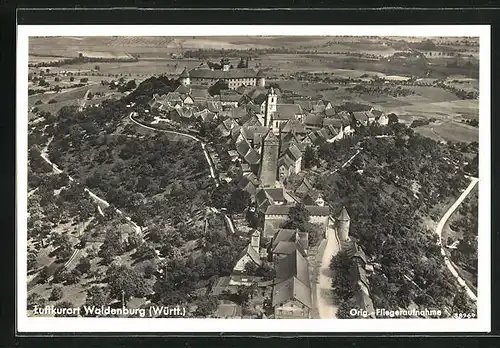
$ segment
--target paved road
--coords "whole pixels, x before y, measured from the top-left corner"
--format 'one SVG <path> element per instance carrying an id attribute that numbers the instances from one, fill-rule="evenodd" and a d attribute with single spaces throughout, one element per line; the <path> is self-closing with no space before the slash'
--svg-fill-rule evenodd
<path id="1" fill-rule="evenodd" d="M 329 223 L 327 235 L 327 242 L 322 256 L 321 265 L 319 271 L 318 281 L 316 287 L 316 305 L 320 319 L 335 319 L 338 307 L 334 304 L 332 296 L 332 281 L 330 265 L 333 256 L 337 254 L 340 250 L 340 244 L 334 227 Z"/>
<path id="2" fill-rule="evenodd" d="M 465 288 L 467 294 L 470 299 L 476 302 L 477 298 L 473 291 L 469 288 L 464 279 L 460 277 L 457 271 L 454 266 L 450 260 L 446 255 L 442 242 L 441 234 L 443 228 L 450 217 L 475 186 L 480 179 L 469 177 L 471 181 L 469 185 L 462 193 L 459 197 L 443 216 L 439 222 L 437 226 L 435 231 L 439 238 L 439 242 L 441 249 L 441 253 L 444 257 L 444 261 L 446 266 L 455 278 L 459 284 Z"/>

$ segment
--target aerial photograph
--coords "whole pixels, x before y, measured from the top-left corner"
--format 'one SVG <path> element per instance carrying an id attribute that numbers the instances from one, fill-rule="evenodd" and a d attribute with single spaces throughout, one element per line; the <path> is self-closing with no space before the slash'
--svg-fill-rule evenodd
<path id="1" fill-rule="evenodd" d="M 27 219 L 27 317 L 290 319 L 477 319 L 478 257 L 479 37 L 291 36 L 41 36 L 29 38 L 28 88 Z"/>

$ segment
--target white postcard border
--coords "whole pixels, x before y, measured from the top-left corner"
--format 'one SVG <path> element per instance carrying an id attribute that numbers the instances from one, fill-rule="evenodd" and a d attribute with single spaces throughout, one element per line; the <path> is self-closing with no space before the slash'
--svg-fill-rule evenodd
<path id="1" fill-rule="evenodd" d="M 16 291 L 17 297 L 16 326 L 18 333 L 69 332 L 138 332 L 151 333 L 174 332 L 186 333 L 201 332 L 289 332 L 298 333 L 317 332 L 328 333 L 371 332 L 489 332 L 491 328 L 491 225 L 491 211 L 490 190 L 491 184 L 490 101 L 491 95 L 490 76 L 490 25 L 438 25 L 356 26 L 344 25 L 340 26 L 248 25 L 235 26 L 217 25 L 177 25 L 169 26 L 123 25 L 20 25 L 17 32 L 16 155 L 16 175 L 17 179 L 16 198 L 16 244 L 17 258 Z M 480 36 L 480 85 L 479 112 L 481 119 L 479 130 L 480 146 L 479 165 L 480 169 L 479 194 L 478 273 L 478 319 L 383 319 L 316 319 L 294 320 L 216 319 L 86 318 L 47 318 L 26 316 L 27 224 L 27 133 L 28 97 L 27 93 L 28 61 L 28 37 L 33 36 L 239 36 L 252 35 L 343 36 L 410 36 L 414 37 L 445 36 Z"/>

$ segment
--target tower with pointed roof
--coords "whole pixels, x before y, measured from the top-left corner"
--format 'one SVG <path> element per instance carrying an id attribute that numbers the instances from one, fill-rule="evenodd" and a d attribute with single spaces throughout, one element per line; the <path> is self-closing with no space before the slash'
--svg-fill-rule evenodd
<path id="1" fill-rule="evenodd" d="M 277 96 L 272 86 L 268 91 L 267 95 L 265 111 L 265 122 L 264 126 L 269 127 L 267 128 L 272 128 L 272 120 L 273 116 L 276 111 L 277 107 Z"/>
<path id="2" fill-rule="evenodd" d="M 265 87 L 265 76 L 262 70 L 259 70 L 256 76 L 257 78 L 257 86 L 263 88 Z"/>
<path id="3" fill-rule="evenodd" d="M 279 147 L 280 143 L 278 138 L 274 134 L 270 129 L 264 138 L 261 153 L 261 159 L 259 171 L 259 178 L 261 187 L 273 187 L 276 185 L 277 175 L 277 166 L 279 154 Z"/>
<path id="4" fill-rule="evenodd" d="M 340 242 L 345 242 L 349 240 L 350 218 L 345 206 L 343 206 L 342 210 L 338 218 L 337 232 Z"/>
<path id="5" fill-rule="evenodd" d="M 184 69 L 180 75 L 179 77 L 179 81 L 183 86 L 187 86 L 190 85 L 190 76 L 188 71 L 187 68 L 184 68 Z"/>

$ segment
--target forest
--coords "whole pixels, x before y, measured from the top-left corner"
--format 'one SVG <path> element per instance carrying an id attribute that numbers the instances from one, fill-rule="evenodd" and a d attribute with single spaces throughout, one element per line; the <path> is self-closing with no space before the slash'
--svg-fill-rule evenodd
<path id="1" fill-rule="evenodd" d="M 431 218 L 436 221 L 440 218 L 443 204 L 454 201 L 468 184 L 463 168 L 471 147 L 463 144 L 441 144 L 431 139 L 423 137 L 401 124 L 396 123 L 384 130 L 393 136 L 382 138 L 367 137 L 360 140 L 362 150 L 350 166 L 339 169 L 335 174 L 321 177 L 315 184 L 334 211 L 340 211 L 345 204 L 351 217 L 351 235 L 362 246 L 371 262 L 381 268 L 370 277 L 372 297 L 375 307 L 391 309 L 406 308 L 412 303 L 425 307 L 450 308 L 457 290 L 456 282 L 444 265 L 435 233 L 424 225 L 424 219 Z M 346 148 L 334 143 L 321 146 L 322 158 L 340 158 Z M 373 132 L 369 129 L 363 129 L 361 134 Z"/>

